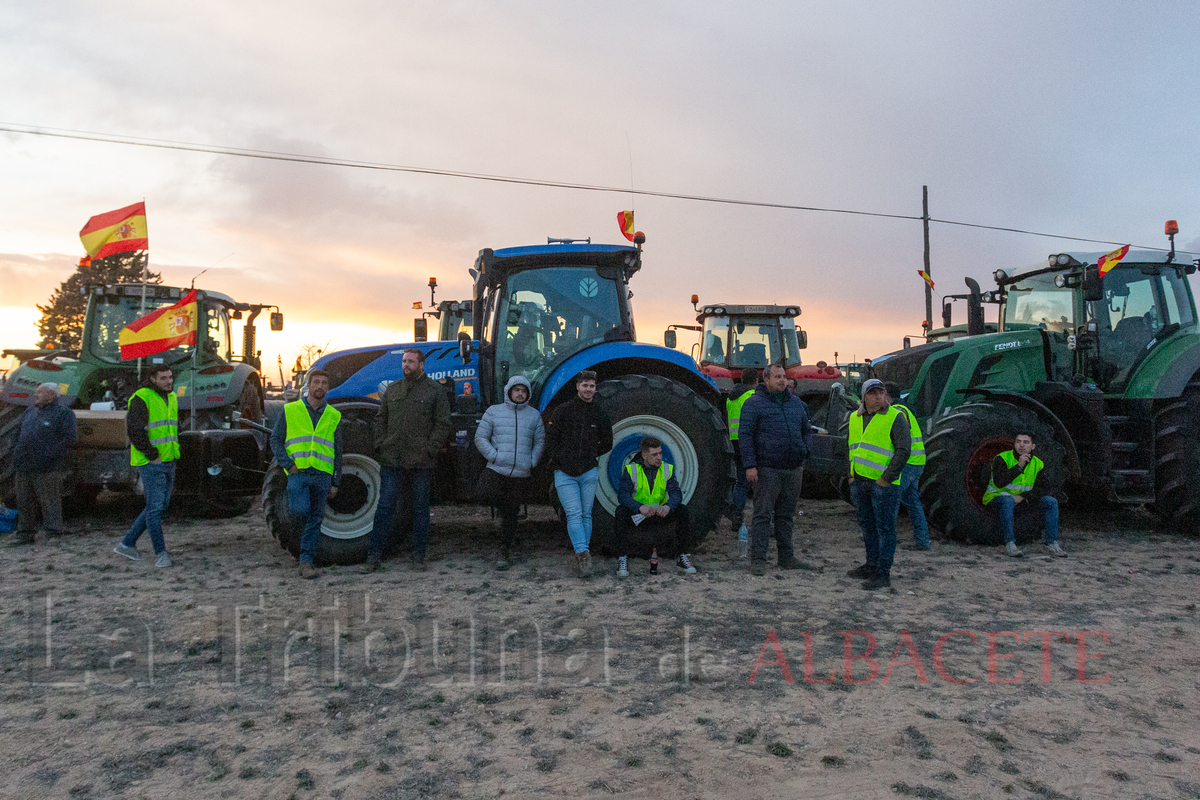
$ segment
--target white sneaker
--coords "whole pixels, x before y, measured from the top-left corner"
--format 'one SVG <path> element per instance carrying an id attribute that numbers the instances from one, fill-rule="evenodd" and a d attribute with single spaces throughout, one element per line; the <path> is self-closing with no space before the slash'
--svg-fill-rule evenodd
<path id="1" fill-rule="evenodd" d="M 677 565 L 683 570 L 685 574 L 696 574 L 696 569 L 691 563 L 689 554 L 681 554 L 677 560 Z"/>
<path id="2" fill-rule="evenodd" d="M 1067 553 L 1060 546 L 1057 541 L 1047 544 L 1047 549 L 1050 554 L 1059 557 L 1066 557 Z"/>
<path id="3" fill-rule="evenodd" d="M 620 578 L 628 577 L 627 560 L 627 556 L 621 556 L 619 559 L 619 567 L 617 573 L 617 577 L 622 577 Z"/>
<path id="4" fill-rule="evenodd" d="M 1006 546 L 1006 553 L 1008 556 L 1016 558 L 1023 557 L 1023 553 L 1019 550 L 1014 542 L 1009 542 Z"/>
<path id="5" fill-rule="evenodd" d="M 156 556 L 155 565 L 156 568 L 163 568 L 172 566 L 172 562 L 167 551 L 164 551 Z"/>
<path id="6" fill-rule="evenodd" d="M 131 547 L 127 546 L 122 543 L 118 543 L 114 548 L 113 552 L 135 561 L 140 560 L 141 557 L 139 552 L 136 547 Z"/>

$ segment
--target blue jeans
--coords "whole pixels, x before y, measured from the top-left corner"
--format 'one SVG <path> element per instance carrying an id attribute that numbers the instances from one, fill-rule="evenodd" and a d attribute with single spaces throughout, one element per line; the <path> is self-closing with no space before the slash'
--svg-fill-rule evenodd
<path id="1" fill-rule="evenodd" d="M 430 493 L 432 470 L 427 468 L 396 468 L 380 465 L 381 480 L 380 495 L 369 540 L 368 558 L 379 558 L 382 554 L 395 519 L 396 505 L 400 506 L 400 519 L 412 519 L 412 559 L 423 562 L 426 554 L 430 524 Z"/>
<path id="2" fill-rule="evenodd" d="M 127 532 L 122 543 L 129 547 L 135 547 L 137 541 L 144 532 L 149 531 L 153 548 L 156 555 L 165 552 L 165 545 L 161 521 L 172 495 L 175 478 L 175 461 L 156 464 L 152 463 L 138 467 L 142 483 L 146 506 Z"/>
<path id="3" fill-rule="evenodd" d="M 313 564 L 332 480 L 332 474 L 311 470 L 289 475 L 287 484 L 289 507 L 293 526 L 301 530 L 299 561 L 303 563 Z"/>
<path id="4" fill-rule="evenodd" d="M 919 496 L 919 481 L 924 469 L 924 464 L 908 464 L 902 469 L 900 488 L 900 503 L 908 512 L 913 529 L 914 543 L 919 546 L 928 546 L 930 542 L 928 525 Z"/>
<path id="5" fill-rule="evenodd" d="M 1014 498 L 1009 495 L 1000 495 L 992 500 L 988 505 L 997 509 L 1005 544 L 1014 542 L 1014 513 L 1016 505 Z M 1059 511 L 1057 500 L 1052 496 L 1047 495 L 1040 498 L 1038 502 L 1044 514 L 1045 541 L 1052 544 L 1058 540 L 1058 534 Z"/>
<path id="6" fill-rule="evenodd" d="M 589 551 L 592 528 L 592 511 L 599 478 L 598 466 L 577 477 L 572 477 L 561 471 L 554 470 L 554 483 L 559 499 L 567 516 L 567 530 L 575 552 L 580 553 Z"/>
<path id="7" fill-rule="evenodd" d="M 850 485 L 851 497 L 857 513 L 857 517 L 862 533 L 866 556 L 866 566 L 876 575 L 889 576 L 896 547 L 896 521 L 900 503 L 900 487 L 892 484 L 882 488 L 873 480 L 857 476 Z"/>

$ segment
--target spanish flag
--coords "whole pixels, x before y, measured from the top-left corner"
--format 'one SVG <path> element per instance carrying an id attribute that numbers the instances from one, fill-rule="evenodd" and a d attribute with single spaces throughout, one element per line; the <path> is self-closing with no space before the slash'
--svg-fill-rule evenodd
<path id="1" fill-rule="evenodd" d="M 146 215 L 144 201 L 127 207 L 92 217 L 80 232 L 80 238 L 89 256 L 95 259 L 101 259 L 117 253 L 148 249 L 148 239 Z"/>
<path id="2" fill-rule="evenodd" d="M 415 310 L 421 310 L 422 308 L 422 303 L 421 301 L 417 301 L 412 303 L 412 309 Z"/>
<path id="3" fill-rule="evenodd" d="M 197 317 L 197 306 L 196 291 L 192 290 L 176 304 L 153 312 L 136 320 L 119 332 L 119 343 L 122 360 L 129 360 L 151 355 L 177 347 L 196 345 Z"/>
<path id="4" fill-rule="evenodd" d="M 630 241 L 634 241 L 635 232 L 634 221 L 634 210 L 620 211 L 617 216 L 618 223 L 625 238 Z"/>
<path id="5" fill-rule="evenodd" d="M 917 270 L 918 273 L 922 278 L 929 286 L 931 290 L 934 289 L 934 282 L 929 273 L 924 270 Z"/>
<path id="6" fill-rule="evenodd" d="M 1126 245 L 1103 256 L 1098 260 L 1097 265 L 1101 276 L 1105 275 L 1109 271 L 1127 255 L 1130 249 L 1131 245 Z"/>

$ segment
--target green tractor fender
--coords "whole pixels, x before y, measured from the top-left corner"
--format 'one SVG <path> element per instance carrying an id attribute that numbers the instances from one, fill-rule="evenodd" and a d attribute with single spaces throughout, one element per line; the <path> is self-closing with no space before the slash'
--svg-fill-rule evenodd
<path id="1" fill-rule="evenodd" d="M 973 389 L 969 394 L 980 396 L 994 402 L 1002 402 L 1026 409 L 1037 415 L 1041 420 L 1052 427 L 1055 439 L 1063 446 L 1065 452 L 1063 459 L 1064 477 L 1071 480 L 1078 479 L 1082 473 L 1079 457 L 1072 435 L 1057 414 L 1045 405 L 1029 396 L 983 389 Z"/>
<path id="2" fill-rule="evenodd" d="M 1125 393 L 1129 397 L 1164 399 L 1176 398 L 1182 395 L 1186 386 L 1200 370 L 1200 337 L 1192 333 L 1174 337 L 1155 348 L 1138 368 Z"/>

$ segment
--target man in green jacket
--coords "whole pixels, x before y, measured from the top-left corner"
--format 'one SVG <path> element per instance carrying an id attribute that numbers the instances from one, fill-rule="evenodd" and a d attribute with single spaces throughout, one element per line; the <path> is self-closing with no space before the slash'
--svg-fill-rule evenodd
<path id="1" fill-rule="evenodd" d="M 401 504 L 400 520 L 411 520 L 413 533 L 411 555 L 414 568 L 424 570 L 430 522 L 430 487 L 432 472 L 439 454 L 451 430 L 451 411 L 445 388 L 424 373 L 424 352 L 415 347 L 404 351 L 402 359 L 403 379 L 389 384 L 384 393 L 375 424 L 375 443 L 381 470 L 380 496 L 369 541 L 367 562 L 363 566 L 364 573 L 380 569 L 382 555 L 393 524 L 397 501 Z"/>

